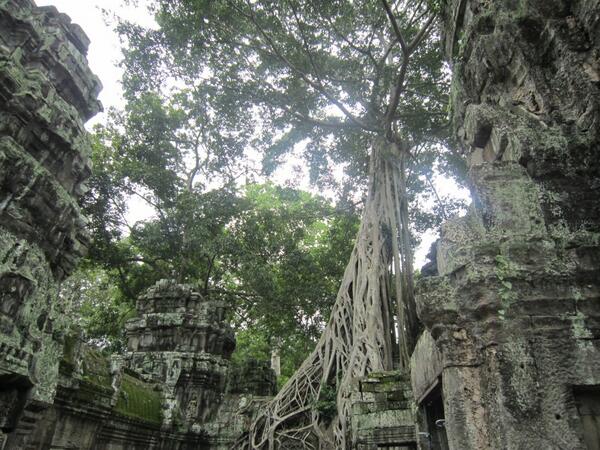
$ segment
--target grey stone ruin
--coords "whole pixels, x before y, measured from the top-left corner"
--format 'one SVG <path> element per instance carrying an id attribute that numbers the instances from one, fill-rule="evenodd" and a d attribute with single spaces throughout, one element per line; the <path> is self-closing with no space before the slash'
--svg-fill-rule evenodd
<path id="1" fill-rule="evenodd" d="M 426 450 L 599 449 L 600 434 L 600 174 L 600 0 L 446 0 L 443 13 L 444 45 L 453 70 L 451 98 L 457 149 L 467 158 L 474 202 L 467 216 L 447 222 L 417 289 L 418 315 L 424 327 L 411 358 L 411 373 L 375 373 L 357 381 L 352 396 L 352 447 L 357 450 Z M 77 204 L 90 174 L 90 142 L 82 124 L 101 108 L 96 98 L 101 86 L 88 67 L 85 56 L 89 42 L 81 29 L 53 7 L 37 8 L 32 0 L 0 0 L 0 449 L 167 450 L 232 448 L 262 404 L 275 392 L 275 377 L 267 362 L 250 361 L 236 367 L 229 359 L 236 343 L 226 320 L 226 306 L 218 297 L 201 295 L 195 287 L 162 280 L 142 295 L 137 302 L 137 317 L 127 324 L 128 350 L 109 358 L 68 333 L 57 292 L 59 283 L 72 272 L 87 245 L 86 223 Z"/>
<path id="2" fill-rule="evenodd" d="M 100 82 L 89 70 L 85 56 L 89 42 L 81 28 L 53 8 L 37 8 L 33 2 L 24 0 L 1 0 L 0 5 L 0 360 L 0 440 L 8 440 L 10 448 L 25 448 L 24 443 L 40 413 L 53 402 L 57 387 L 62 346 L 60 304 L 56 303 L 58 283 L 71 273 L 79 257 L 84 253 L 88 239 L 85 219 L 81 216 L 77 200 L 85 190 L 85 180 L 90 174 L 89 154 L 91 145 L 82 123 L 101 109 L 96 97 L 101 88 Z"/>
<path id="3" fill-rule="evenodd" d="M 394 383 L 374 382 L 368 398 L 361 383 L 355 389 L 353 428 L 355 449 L 449 450 L 600 449 L 600 87 L 600 2 L 596 0 L 449 0 L 443 3 L 444 44 L 453 72 L 451 95 L 454 130 L 460 152 L 467 158 L 474 203 L 466 216 L 446 222 L 417 289 L 418 314 L 424 328 L 411 358 L 410 382 L 400 374 Z M 403 411 L 382 392 L 402 391 L 412 397 Z M 401 426 L 408 432 L 403 435 L 393 431 Z"/>
<path id="4" fill-rule="evenodd" d="M 64 333 L 68 324 L 58 294 L 59 283 L 74 270 L 88 243 L 86 223 L 77 202 L 86 189 L 85 180 L 90 176 L 90 140 L 82 124 L 102 108 L 97 99 L 101 84 L 88 68 L 86 56 L 89 41 L 81 28 L 53 7 L 37 7 L 32 0 L 0 0 L 0 450 L 68 449 L 93 450 L 168 449 L 227 449 L 247 425 L 257 405 L 275 392 L 274 374 L 267 366 L 259 364 L 230 368 L 229 358 L 236 344 L 225 318 L 225 305 L 218 298 L 204 299 L 193 287 L 163 280 L 140 297 L 137 304 L 139 316 L 127 325 L 129 347 L 125 355 L 108 357 L 82 343 L 79 337 Z M 242 390 L 227 387 L 241 370 L 246 379 Z"/>
<path id="5" fill-rule="evenodd" d="M 161 381 L 167 406 L 165 412 L 164 423 L 182 422 L 190 424 L 208 422 L 225 388 L 230 356 L 236 346 L 233 334 L 224 321 L 225 304 L 217 301 L 207 301 L 190 286 L 177 284 L 173 281 L 161 280 L 137 300 L 138 318 L 129 321 L 127 328 L 128 350 L 125 355 L 126 366 L 149 380 Z"/>
<path id="6" fill-rule="evenodd" d="M 412 382 L 419 413 L 420 448 L 464 450 L 474 449 L 599 449 L 600 435 L 600 206 L 600 7 L 599 0 L 452 0 L 445 3 L 444 23 L 446 52 L 454 70 L 451 95 L 454 129 L 460 148 L 468 161 L 474 204 L 468 216 L 445 223 L 436 253 L 437 273 L 420 283 L 417 299 L 420 319 L 427 327 L 413 355 Z"/>

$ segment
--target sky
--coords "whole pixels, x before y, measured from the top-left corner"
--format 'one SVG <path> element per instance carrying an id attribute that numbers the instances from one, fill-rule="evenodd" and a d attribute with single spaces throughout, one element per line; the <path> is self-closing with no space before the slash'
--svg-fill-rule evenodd
<path id="1" fill-rule="evenodd" d="M 143 5 L 143 0 L 131 1 L 129 5 L 125 5 L 123 0 L 35 0 L 38 6 L 54 5 L 61 12 L 70 16 L 72 21 L 80 25 L 89 37 L 91 41 L 87 57 L 91 69 L 100 79 L 103 85 L 99 98 L 104 107 L 105 111 L 112 107 L 120 108 L 124 106 L 122 91 L 120 83 L 122 72 L 118 65 L 121 55 L 119 38 L 108 19 L 116 15 L 147 27 L 155 27 L 156 23 Z M 153 210 L 141 200 L 132 198 L 129 204 L 128 220 L 132 223 L 153 216 Z M 465 189 L 461 189 L 451 180 L 438 177 L 433 181 L 440 195 L 452 195 L 468 199 L 468 193 Z M 425 263 L 427 253 L 436 236 L 436 232 L 431 232 L 422 237 L 422 244 L 415 251 L 415 267 L 420 267 Z M 292 164 L 288 167 L 280 169 L 278 175 L 283 179 L 296 178 Z M 90 131 L 94 124 L 103 123 L 106 117 L 106 112 L 96 115 L 85 125 Z M 297 187 L 304 189 L 309 188 L 307 179 Z"/>

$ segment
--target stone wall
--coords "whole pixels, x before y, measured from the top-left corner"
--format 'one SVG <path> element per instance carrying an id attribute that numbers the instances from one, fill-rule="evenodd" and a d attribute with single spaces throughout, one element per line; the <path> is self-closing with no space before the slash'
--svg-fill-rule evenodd
<path id="1" fill-rule="evenodd" d="M 600 402 L 600 208 L 596 194 L 600 189 L 600 0 L 447 0 L 444 16 L 446 53 L 453 66 L 452 106 L 455 135 L 469 164 L 474 204 L 468 216 L 445 223 L 437 246 L 434 266 L 418 286 L 417 305 L 425 329 L 411 357 L 411 387 L 405 374 L 375 374 L 357 382 L 353 410 L 355 448 L 490 449 L 594 449 L 597 442 Z M 0 0 L 0 447 L 4 449 L 225 449 L 246 429 L 257 408 L 274 391 L 274 375 L 265 365 L 252 364 L 230 371 L 228 359 L 235 345 L 219 299 L 205 299 L 192 287 L 161 280 L 137 302 L 138 317 L 128 324 L 129 351 L 122 357 L 108 357 L 81 344 L 77 337 L 64 336 L 65 324 L 57 294 L 58 283 L 71 273 L 87 244 L 86 226 L 77 204 L 90 172 L 88 157 L 90 144 L 82 123 L 98 111 L 99 80 L 88 70 L 85 55 L 89 41 L 80 28 L 53 8 L 37 8 L 31 0 Z M 419 409 L 408 400 L 412 395 Z"/>
<path id="2" fill-rule="evenodd" d="M 445 3 L 446 54 L 453 64 L 452 104 L 454 128 L 459 145 L 469 162 L 474 206 L 466 217 L 445 224 L 437 249 L 437 276 L 425 278 L 418 288 L 418 313 L 433 339 L 442 364 L 433 369 L 426 358 L 413 358 L 413 373 L 422 375 L 420 382 L 439 383 L 443 400 L 443 418 L 449 449 L 593 449 L 589 411 L 582 406 L 596 402 L 600 381 L 600 215 L 598 196 L 600 185 L 600 59 L 600 3 L 596 0 L 452 0 Z"/>
<path id="3" fill-rule="evenodd" d="M 233 377 L 245 376 L 243 386 L 228 393 L 229 358 L 236 344 L 225 318 L 225 304 L 217 298 L 206 300 L 193 287 L 163 280 L 140 297 L 137 303 L 138 317 L 127 324 L 128 350 L 124 355 L 106 355 L 83 344 L 80 337 L 65 334 L 71 328 L 58 297 L 58 284 L 72 272 L 88 243 L 86 224 L 77 202 L 85 190 L 85 180 L 90 174 L 90 142 L 83 123 L 102 108 L 96 97 L 102 85 L 89 70 L 85 56 L 89 42 L 82 29 L 52 7 L 37 8 L 32 0 L 0 0 L 0 450 L 76 449 L 80 450 L 225 449 L 245 430 L 256 405 L 273 393 L 275 385 L 272 371 L 264 365 L 252 364 Z"/>
<path id="4" fill-rule="evenodd" d="M 0 442 L 9 439 L 9 448 L 25 448 L 27 437 L 40 412 L 51 404 L 56 393 L 60 358 L 62 350 L 60 306 L 57 302 L 57 284 L 72 271 L 87 244 L 86 223 L 79 210 L 77 200 L 85 190 L 85 180 L 90 174 L 89 158 L 90 144 L 82 123 L 102 108 L 96 98 L 101 87 L 100 82 L 88 69 L 85 55 L 89 41 L 80 28 L 53 8 L 37 8 L 31 0 L 0 0 L 0 387 Z M 10 432 L 10 438 L 1 434 Z"/>
<path id="5" fill-rule="evenodd" d="M 60 363 L 60 374 L 54 404 L 41 414 L 30 433 L 26 449 L 129 450 L 158 449 L 162 450 L 209 449 L 206 438 L 202 433 L 192 433 L 178 427 L 163 427 L 163 387 L 154 380 L 145 380 L 138 374 L 123 367 L 122 358 L 117 356 L 109 357 L 81 343 L 77 336 L 69 337 L 64 356 Z"/>
<path id="6" fill-rule="evenodd" d="M 128 322 L 127 327 L 128 350 L 125 355 L 126 366 L 147 378 L 159 381 L 163 386 L 167 403 L 172 406 L 165 411 L 165 423 L 199 424 L 210 421 L 221 396 L 225 391 L 230 356 L 235 347 L 234 336 L 225 320 L 225 304 L 217 299 L 206 300 L 191 286 L 177 284 L 173 281 L 161 280 L 137 300 L 138 317 Z"/>
<path id="7" fill-rule="evenodd" d="M 203 298 L 194 288 L 163 279 L 138 298 L 137 307 L 139 316 L 128 323 L 129 349 L 124 355 L 107 355 L 82 343 L 80 336 L 66 335 L 63 356 L 60 360 L 55 394 L 52 405 L 41 410 L 29 421 L 20 441 L 9 440 L 3 450 L 15 449 L 140 450 L 150 449 L 161 450 L 226 450 L 247 430 L 258 407 L 272 396 L 275 390 L 275 377 L 267 362 L 249 362 L 232 371 L 229 367 L 229 357 L 236 343 L 225 319 L 222 301 Z"/>
<path id="8" fill-rule="evenodd" d="M 414 450 L 417 438 L 415 431 L 415 411 L 412 393 L 408 376 L 399 372 L 381 372 L 371 374 L 357 381 L 357 385 L 352 394 L 352 406 L 351 427 L 353 435 L 352 448 L 358 450 L 375 450 L 381 448 L 392 450 Z"/>

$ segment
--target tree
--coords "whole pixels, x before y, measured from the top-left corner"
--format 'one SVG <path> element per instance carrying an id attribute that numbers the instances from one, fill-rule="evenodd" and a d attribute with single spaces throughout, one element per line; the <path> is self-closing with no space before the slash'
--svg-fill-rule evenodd
<path id="1" fill-rule="evenodd" d="M 81 332 L 85 341 L 108 351 L 121 351 L 125 348 L 124 323 L 126 319 L 134 317 L 135 312 L 132 304 L 124 301 L 120 292 L 108 272 L 96 266 L 88 264 L 81 264 L 77 271 L 61 284 L 60 291 L 61 302 L 65 307 L 68 316 L 77 318 L 69 326 L 75 325 L 78 333 Z"/>
<path id="2" fill-rule="evenodd" d="M 128 75 L 124 86 L 131 93 L 157 88 L 162 83 L 198 85 L 215 93 L 210 99 L 213 110 L 244 119 L 245 125 L 260 117 L 260 125 L 251 133 L 253 146 L 261 151 L 268 166 L 279 161 L 288 150 L 301 143 L 314 179 L 327 186 L 333 183 L 327 172 L 332 163 L 346 163 L 348 173 L 363 181 L 369 173 L 368 192 L 357 242 L 344 276 L 331 319 L 314 352 L 254 423 L 248 444 L 253 448 L 271 447 L 292 440 L 312 449 L 315 445 L 347 448 L 349 408 L 348 380 L 371 371 L 392 369 L 394 358 L 393 341 L 399 340 L 399 365 L 406 370 L 418 328 L 412 290 L 412 241 L 409 210 L 410 195 L 422 189 L 423 180 L 415 176 L 424 170 L 421 157 L 431 163 L 436 146 L 445 136 L 446 79 L 436 39 L 434 8 L 427 1 L 299 1 L 189 0 L 153 2 L 160 30 L 145 30 L 125 24 L 120 27 L 129 44 L 125 60 Z M 337 389 L 337 416 L 331 427 L 320 418 L 319 411 L 312 408 L 325 385 Z M 394 309 L 400 336 L 394 336 Z"/>
<path id="3" fill-rule="evenodd" d="M 282 354 L 285 376 L 289 377 L 319 337 L 333 303 L 344 261 L 350 253 L 357 224 L 357 214 L 334 208 L 322 198 L 290 188 L 281 188 L 269 183 L 207 188 L 195 183 L 190 191 L 186 178 L 190 172 L 163 159 L 178 160 L 178 151 L 165 155 L 155 145 L 146 145 L 130 131 L 132 122 L 145 129 L 145 135 L 152 136 L 152 115 L 147 108 L 141 116 L 136 109 L 119 117 L 119 123 L 128 135 L 114 125 L 97 131 L 93 154 L 96 170 L 90 182 L 92 188 L 85 199 L 85 211 L 91 219 L 93 234 L 90 269 L 81 271 L 73 288 L 86 300 L 81 303 L 82 325 L 88 337 L 117 348 L 122 345 L 122 327 L 140 293 L 161 278 L 175 278 L 182 282 L 197 284 L 205 295 L 219 295 L 229 299 L 233 312 L 232 323 L 247 339 L 240 339 L 239 354 L 252 355 L 258 341 L 268 347 L 275 336 L 281 338 L 286 347 Z M 126 221 L 127 194 L 137 193 L 157 208 L 156 217 L 132 225 Z M 105 293 L 94 300 L 88 295 L 111 283 L 118 289 L 105 289 Z M 160 137 L 172 133 L 163 121 L 157 121 L 161 126 Z M 216 171 L 208 168 L 205 173 L 214 175 Z M 155 104 L 155 111 L 164 107 Z"/>
<path id="4" fill-rule="evenodd" d="M 238 316 L 234 320 L 242 344 L 245 339 L 266 348 L 278 343 L 281 347 L 282 365 L 282 377 L 289 378 L 319 339 L 334 303 L 339 282 L 344 270 L 344 262 L 348 259 L 359 221 L 357 215 L 335 209 L 321 199 L 307 193 L 288 188 L 281 188 L 268 183 L 250 185 L 245 188 L 245 197 L 250 205 L 244 214 L 239 216 L 233 229 L 237 243 L 230 260 L 231 272 L 236 279 L 236 285 L 229 289 L 234 292 L 240 289 L 253 296 L 239 299 L 236 303 Z"/>

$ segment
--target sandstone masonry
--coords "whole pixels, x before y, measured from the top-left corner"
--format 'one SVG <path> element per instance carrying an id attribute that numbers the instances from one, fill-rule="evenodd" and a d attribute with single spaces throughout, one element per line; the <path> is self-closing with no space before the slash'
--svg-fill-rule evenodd
<path id="1" fill-rule="evenodd" d="M 82 343 L 79 336 L 67 334 L 68 324 L 58 297 L 58 283 L 71 273 L 88 245 L 86 222 L 76 202 L 85 191 L 85 180 L 90 174 L 90 140 L 82 124 L 102 108 L 96 98 L 102 84 L 89 70 L 85 56 L 90 41 L 78 25 L 52 7 L 37 8 L 32 0 L 0 0 L 0 450 L 76 449 L 80 450 L 227 449 L 247 427 L 257 406 L 275 392 L 275 376 L 268 366 L 255 362 L 231 369 L 229 359 L 236 342 L 225 320 L 225 305 L 218 298 L 205 299 L 192 287 L 164 279 L 148 290 L 137 302 L 138 317 L 127 325 L 128 352 L 108 357 Z M 242 374 L 245 383 L 233 383 Z"/>
<path id="2" fill-rule="evenodd" d="M 596 0 L 563 1 L 559 0 L 448 0 L 445 12 L 446 52 L 453 65 L 452 109 L 456 136 L 468 161 L 475 205 L 466 217 L 446 223 L 437 246 L 437 275 L 425 279 L 418 288 L 418 314 L 427 329 L 413 355 L 412 377 L 414 393 L 422 415 L 420 449 L 598 449 L 600 401 L 600 214 L 598 199 L 600 183 L 600 3 Z"/>

